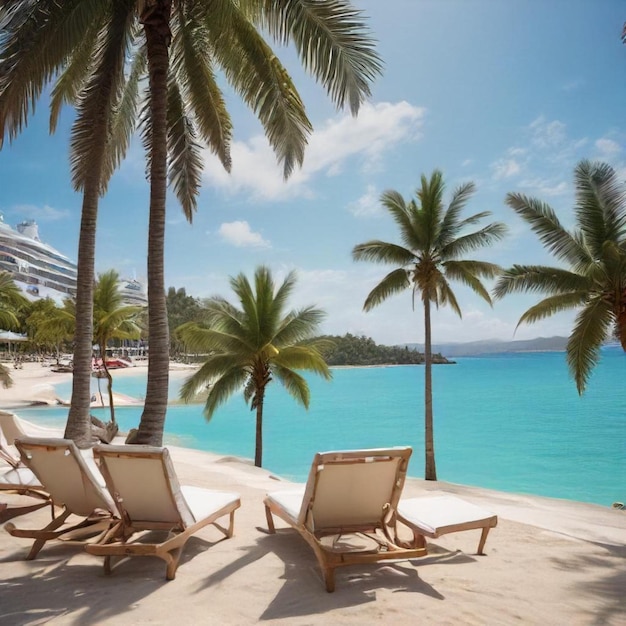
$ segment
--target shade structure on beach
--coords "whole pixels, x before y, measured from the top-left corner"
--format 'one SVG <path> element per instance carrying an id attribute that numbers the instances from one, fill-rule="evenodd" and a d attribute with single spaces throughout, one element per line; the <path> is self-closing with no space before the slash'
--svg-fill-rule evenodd
<path id="1" fill-rule="evenodd" d="M 28 337 L 25 335 L 17 333 L 10 331 L 0 331 L 0 343 L 16 343 L 28 341 Z"/>

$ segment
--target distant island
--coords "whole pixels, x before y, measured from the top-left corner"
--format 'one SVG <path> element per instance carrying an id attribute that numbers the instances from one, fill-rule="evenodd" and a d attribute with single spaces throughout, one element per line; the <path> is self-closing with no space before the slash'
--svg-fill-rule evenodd
<path id="1" fill-rule="evenodd" d="M 391 346 L 377 345 L 372 338 L 362 336 L 358 337 L 348 333 L 344 336 L 323 336 L 322 338 L 333 341 L 334 347 L 324 355 L 328 366 L 362 366 L 424 364 L 424 353 L 413 347 L 407 346 Z M 433 364 L 452 364 L 454 363 L 438 353 L 433 355 Z"/>
<path id="2" fill-rule="evenodd" d="M 448 357 L 477 356 L 488 354 L 508 353 L 565 351 L 568 338 L 559 336 L 547 337 L 541 337 L 529 340 L 507 341 L 494 339 L 490 340 L 483 340 L 464 343 L 438 343 L 433 345 L 433 351 L 444 354 Z M 423 344 L 409 343 L 398 347 L 406 347 L 412 350 L 424 350 Z"/>

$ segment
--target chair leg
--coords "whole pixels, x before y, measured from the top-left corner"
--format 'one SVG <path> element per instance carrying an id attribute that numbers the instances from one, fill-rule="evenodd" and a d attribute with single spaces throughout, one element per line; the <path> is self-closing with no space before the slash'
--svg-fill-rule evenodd
<path id="1" fill-rule="evenodd" d="M 166 574 L 166 580 L 174 580 L 179 563 L 182 552 L 182 546 L 171 551 L 162 556 L 166 561 L 167 565 Z"/>
<path id="2" fill-rule="evenodd" d="M 43 547 L 50 537 L 45 536 L 36 539 L 32 546 L 30 551 L 25 560 L 34 560 L 39 552 Z M 55 530 L 63 524 L 67 518 L 71 514 L 69 510 L 66 510 L 58 517 L 53 520 L 48 526 L 43 529 L 42 533 Z"/>
<path id="3" fill-rule="evenodd" d="M 331 593 L 335 591 L 335 568 L 333 567 L 326 566 L 322 569 L 325 582 L 326 590 L 327 592 Z"/>
<path id="4" fill-rule="evenodd" d="M 270 508 L 266 505 L 265 508 L 266 518 L 267 520 L 268 530 L 270 534 L 274 534 L 276 532 L 275 529 L 273 518 Z"/>
<path id="5" fill-rule="evenodd" d="M 477 554 L 479 555 L 483 555 L 484 553 L 483 549 L 486 542 L 487 538 L 490 528 L 487 526 L 482 529 L 481 537 L 478 546 Z"/>

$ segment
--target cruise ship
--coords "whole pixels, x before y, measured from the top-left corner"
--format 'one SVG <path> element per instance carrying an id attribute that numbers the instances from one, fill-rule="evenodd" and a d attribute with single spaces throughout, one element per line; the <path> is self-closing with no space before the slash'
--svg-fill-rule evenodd
<path id="1" fill-rule="evenodd" d="M 60 305 L 65 298 L 74 297 L 76 293 L 77 267 L 70 259 L 49 245 L 42 242 L 39 236 L 38 226 L 34 220 L 27 220 L 17 224 L 15 231 L 5 221 L 0 213 L 0 270 L 5 270 L 11 273 L 17 286 L 21 288 L 27 298 L 32 301 L 42 298 L 49 297 Z M 147 306 L 147 296 L 143 283 L 135 279 L 123 279 L 119 281 L 118 286 L 124 301 L 127 305 Z"/>
<path id="2" fill-rule="evenodd" d="M 16 283 L 30 300 L 49 297 L 59 302 L 68 297 L 74 297 L 76 290 L 77 266 L 71 260 L 49 245 L 40 240 L 37 223 L 33 220 L 27 220 L 18 224 L 15 230 L 5 223 L 3 218 L 0 214 L 0 269 L 11 273 Z"/>

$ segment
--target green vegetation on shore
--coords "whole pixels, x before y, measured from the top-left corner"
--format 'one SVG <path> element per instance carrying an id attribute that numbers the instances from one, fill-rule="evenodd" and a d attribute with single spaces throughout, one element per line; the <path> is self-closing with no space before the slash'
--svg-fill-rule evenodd
<path id="1" fill-rule="evenodd" d="M 393 346 L 377 345 L 372 338 L 361 336 L 355 336 L 349 333 L 343 336 L 324 336 L 323 338 L 333 342 L 334 347 L 324 355 L 328 366 L 363 366 L 386 365 L 424 364 L 425 356 L 423 352 L 404 346 Z M 440 354 L 432 354 L 433 364 L 451 364 L 455 361 L 450 361 Z"/>

